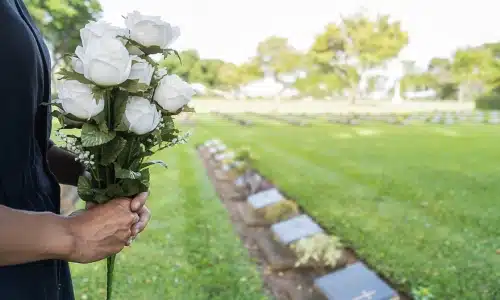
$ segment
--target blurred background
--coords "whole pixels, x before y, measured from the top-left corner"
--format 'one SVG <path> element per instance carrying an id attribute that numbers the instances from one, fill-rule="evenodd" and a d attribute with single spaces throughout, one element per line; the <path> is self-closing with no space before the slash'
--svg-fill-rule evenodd
<path id="1" fill-rule="evenodd" d="M 238 236 L 206 173 L 194 145 L 216 137 L 234 149 L 244 147 L 258 158 L 253 166 L 296 200 L 304 210 L 329 232 L 354 249 L 399 290 L 416 299 L 499 299 L 500 275 L 499 196 L 500 109 L 500 21 L 497 2 L 487 0 L 464 1 L 428 0 L 352 0 L 266 1 L 192 0 L 172 1 L 150 0 L 25 0 L 51 51 L 54 72 L 69 61 L 65 54 L 73 52 L 80 41 L 79 30 L 90 20 L 101 19 L 123 27 L 123 16 L 135 9 L 146 15 L 156 15 L 181 28 L 181 37 L 172 45 L 180 54 L 182 64 L 173 56 L 161 61 L 161 65 L 190 82 L 198 93 L 191 105 L 198 113 L 178 117 L 182 129 L 195 132 L 189 143 L 158 155 L 170 165 L 170 170 L 154 170 L 150 205 L 154 217 L 148 229 L 133 246 L 119 255 L 116 270 L 116 299 L 273 299 L 266 287 L 266 276 L 262 276 Z M 77 300 L 102 299 L 105 291 L 105 265 L 72 265 Z M 67 210 L 71 212 L 73 201 L 69 192 Z"/>

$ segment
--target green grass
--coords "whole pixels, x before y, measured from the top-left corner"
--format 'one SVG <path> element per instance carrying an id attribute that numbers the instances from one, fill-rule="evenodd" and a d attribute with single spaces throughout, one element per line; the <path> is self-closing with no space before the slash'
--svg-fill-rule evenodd
<path id="1" fill-rule="evenodd" d="M 311 127 L 299 127 L 284 125 L 253 116 L 245 116 L 259 121 L 252 127 L 240 127 L 230 122 L 199 115 L 194 138 L 200 142 L 210 138 L 220 138 L 231 147 L 248 146 L 259 159 L 257 167 L 288 194 L 295 198 L 320 224 L 352 245 L 362 257 L 379 271 L 407 289 L 419 286 L 429 287 L 437 299 L 493 299 L 500 296 L 500 256 L 495 251 L 500 248 L 500 127 L 491 125 L 423 125 L 401 126 L 378 124 L 367 124 L 356 126 L 335 125 L 316 120 Z"/>
<path id="2" fill-rule="evenodd" d="M 228 217 L 227 213 L 218 199 L 192 144 L 179 146 L 174 150 L 167 150 L 157 155 L 157 159 L 162 159 L 170 165 L 168 171 L 160 168 L 152 169 L 151 179 L 151 198 L 147 201 L 153 216 L 148 228 L 139 237 L 132 246 L 118 255 L 115 277 L 114 299 L 154 300 L 173 299 L 197 300 L 218 299 L 222 300 L 233 299 L 249 300 L 264 299 L 261 280 L 255 265 L 250 260 L 247 253 L 233 229 Z M 77 299 L 104 299 L 105 291 L 105 262 L 86 265 L 72 264 L 73 281 Z"/>

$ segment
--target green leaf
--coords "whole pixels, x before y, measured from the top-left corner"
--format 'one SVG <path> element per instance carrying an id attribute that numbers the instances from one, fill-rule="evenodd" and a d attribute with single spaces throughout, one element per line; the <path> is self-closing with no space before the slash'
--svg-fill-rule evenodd
<path id="1" fill-rule="evenodd" d="M 107 94 L 110 90 L 110 88 L 105 88 L 95 85 L 92 88 L 92 93 L 97 102 L 101 101 L 106 98 L 106 92 Z"/>
<path id="2" fill-rule="evenodd" d="M 180 64 L 182 65 L 182 60 L 180 55 L 178 51 L 174 49 L 165 49 L 167 50 L 163 51 L 163 55 L 165 58 L 169 56 L 170 55 L 172 54 L 170 53 L 174 53 L 178 59 Z"/>
<path id="3" fill-rule="evenodd" d="M 84 124 L 84 122 L 83 121 L 75 120 L 71 119 L 66 113 L 66 115 L 61 113 L 57 117 L 61 125 L 64 129 L 81 129 Z"/>
<path id="4" fill-rule="evenodd" d="M 78 194 L 82 200 L 87 201 L 94 201 L 95 192 L 92 187 L 91 181 L 92 180 L 87 177 L 83 176 L 80 176 L 78 180 L 77 186 L 78 190 Z"/>
<path id="5" fill-rule="evenodd" d="M 148 55 L 157 54 L 163 53 L 164 50 L 158 46 L 154 46 L 146 47 L 142 46 L 141 51 Z"/>
<path id="6" fill-rule="evenodd" d="M 100 131 L 96 125 L 85 123 L 82 128 L 81 137 L 82 147 L 93 147 L 105 144 L 109 142 L 115 138 L 116 133 L 112 131 L 106 132 Z"/>
<path id="7" fill-rule="evenodd" d="M 149 188 L 150 180 L 150 174 L 149 169 L 143 169 L 145 170 L 141 170 L 141 182 L 145 187 Z"/>
<path id="8" fill-rule="evenodd" d="M 162 141 L 170 141 L 175 138 L 176 138 L 179 132 L 175 127 L 175 125 L 173 119 L 169 116 L 165 116 L 163 119 L 165 125 L 161 130 L 161 137 Z"/>
<path id="9" fill-rule="evenodd" d="M 85 77 L 84 75 L 76 72 L 72 70 L 65 69 L 61 69 L 58 73 L 61 77 L 58 79 L 69 80 L 74 80 L 79 81 L 79 82 L 84 84 L 93 85 L 94 83 L 86 78 Z"/>
<path id="10" fill-rule="evenodd" d="M 129 95 L 130 94 L 126 91 L 120 91 L 122 90 L 115 92 L 115 96 L 112 103 L 113 103 L 114 121 L 114 129 L 118 131 L 127 131 L 128 129 L 122 122 L 126 107 L 127 102 Z"/>
<path id="11" fill-rule="evenodd" d="M 101 157 L 100 162 L 103 165 L 108 165 L 116 161 L 116 160 L 125 147 L 127 142 L 124 138 L 120 137 L 116 137 L 110 142 L 103 145 L 103 152 Z"/>
<path id="12" fill-rule="evenodd" d="M 138 79 L 134 79 L 134 80 L 129 79 L 120 85 L 120 87 L 130 92 L 131 93 L 137 93 L 146 92 L 150 87 L 150 86 L 144 83 L 140 83 Z"/>
<path id="13" fill-rule="evenodd" d="M 121 167 L 116 163 L 114 164 L 115 176 L 116 178 L 129 179 L 140 179 L 141 177 L 141 173 L 132 171 L 133 170 L 124 169 Z"/>
<path id="14" fill-rule="evenodd" d="M 192 107 L 187 106 L 189 105 L 185 105 L 182 110 L 184 112 L 191 112 L 195 113 L 196 112 L 194 108 Z"/>
<path id="15" fill-rule="evenodd" d="M 148 168 L 151 166 L 155 165 L 159 165 L 165 168 L 169 168 L 168 167 L 166 163 L 160 160 L 153 160 L 141 164 L 140 167 L 141 170 Z"/>
<path id="16" fill-rule="evenodd" d="M 106 117 L 105 112 L 106 111 L 102 111 L 102 112 L 92 118 L 98 124 L 99 130 L 100 130 L 107 133 L 109 130 L 105 117 Z"/>
<path id="17" fill-rule="evenodd" d="M 46 102 L 41 103 L 42 106 L 54 106 L 58 108 L 63 111 L 64 110 L 61 103 L 56 102 L 52 102 L 48 103 Z"/>
<path id="18" fill-rule="evenodd" d="M 107 202 L 114 198 L 115 197 L 110 197 L 105 194 L 105 192 L 108 190 L 99 190 L 99 191 L 94 197 L 92 202 L 99 203 L 97 204 L 102 204 Z"/>
<path id="19" fill-rule="evenodd" d="M 134 40 L 124 36 L 119 36 L 119 37 L 124 39 L 127 40 L 127 46 L 130 45 L 134 46 L 138 48 L 147 55 L 156 54 L 162 53 L 164 51 L 158 46 L 153 46 L 147 47 L 141 44 Z"/>
<path id="20" fill-rule="evenodd" d="M 119 155 L 117 159 L 116 160 L 119 165 L 123 167 L 130 167 L 133 161 L 141 157 L 143 153 L 142 152 L 140 144 L 136 139 L 128 139 L 126 145 Z"/>
<path id="21" fill-rule="evenodd" d="M 64 114 L 62 112 L 57 110 L 53 110 L 52 112 L 51 110 L 51 115 L 53 118 L 57 118 L 60 119 L 58 118 Z"/>
<path id="22" fill-rule="evenodd" d="M 137 179 L 122 179 L 116 184 L 114 184 L 108 187 L 107 191 L 107 195 L 112 198 L 121 197 L 132 197 L 142 192 L 147 192 L 148 188 L 141 180 Z"/>

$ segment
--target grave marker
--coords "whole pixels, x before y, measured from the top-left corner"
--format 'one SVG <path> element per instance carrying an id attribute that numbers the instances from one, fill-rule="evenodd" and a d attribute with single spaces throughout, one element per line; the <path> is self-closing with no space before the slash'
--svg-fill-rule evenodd
<path id="1" fill-rule="evenodd" d="M 369 269 L 361 262 L 358 262 L 342 270 L 325 275 L 315 280 L 315 285 L 328 299 L 337 300 L 335 299 L 350 300 L 383 300 L 398 299 L 398 295 L 393 289 L 377 276 L 374 272 Z"/>
<path id="2" fill-rule="evenodd" d="M 249 196 L 248 198 L 248 202 L 252 208 L 256 210 L 274 204 L 283 200 L 284 196 L 275 188 L 274 188 Z"/>
<path id="3" fill-rule="evenodd" d="M 240 176 L 236 179 L 234 183 L 237 187 L 241 187 L 245 186 L 245 178 L 242 174 L 242 176 Z"/>
<path id="4" fill-rule="evenodd" d="M 260 186 L 262 182 L 262 177 L 258 174 L 253 174 L 248 180 L 248 181 L 250 188 L 250 193 L 253 194 L 257 191 Z"/>
<path id="5" fill-rule="evenodd" d="M 235 157 L 235 153 L 233 152 L 227 152 L 218 154 L 214 157 L 217 161 L 221 161 L 227 159 L 231 159 Z"/>
<path id="6" fill-rule="evenodd" d="M 271 230 L 281 243 L 286 245 L 298 240 L 305 238 L 318 233 L 322 233 L 323 231 L 319 225 L 312 220 L 309 216 L 305 215 L 300 215 L 291 219 L 278 223 L 271 225 Z"/>

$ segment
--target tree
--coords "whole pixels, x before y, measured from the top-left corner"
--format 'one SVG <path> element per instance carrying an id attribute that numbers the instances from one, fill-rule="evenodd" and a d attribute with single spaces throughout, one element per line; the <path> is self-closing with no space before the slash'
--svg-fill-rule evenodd
<path id="1" fill-rule="evenodd" d="M 190 71 L 188 80 L 191 82 L 196 82 L 201 83 L 209 87 L 214 88 L 219 87 L 220 85 L 218 74 L 220 68 L 224 65 L 224 61 L 217 59 L 199 59 L 193 66 Z"/>
<path id="2" fill-rule="evenodd" d="M 223 89 L 229 90 L 233 90 L 238 88 L 242 81 L 242 73 L 240 68 L 236 65 L 232 63 L 225 63 L 219 68 L 217 76 L 217 81 Z"/>
<path id="3" fill-rule="evenodd" d="M 245 84 L 263 77 L 264 75 L 262 70 L 256 58 L 253 58 L 247 62 L 242 64 L 238 67 L 240 71 L 241 79 L 241 84 Z"/>
<path id="4" fill-rule="evenodd" d="M 175 55 L 171 55 L 167 57 L 167 58 L 160 62 L 160 66 L 161 66 L 167 69 L 169 73 L 178 75 L 186 81 L 190 79 L 190 73 L 193 68 L 198 62 L 200 60 L 200 56 L 196 50 L 191 49 L 189 50 L 184 50 L 179 53 L 180 59 Z"/>
<path id="5" fill-rule="evenodd" d="M 42 32 L 51 49 L 54 56 L 53 63 L 53 69 L 63 60 L 67 63 L 70 61 L 64 56 L 67 53 L 73 52 L 81 42 L 79 28 L 83 28 L 89 21 L 94 20 L 99 17 L 102 10 L 101 6 L 98 0 L 60 0 L 56 1 L 36 0 L 25 0 L 27 7 L 35 22 Z"/>
<path id="6" fill-rule="evenodd" d="M 363 14 L 359 13 L 346 18 L 342 18 L 341 23 L 332 23 L 327 25 L 324 32 L 317 36 L 309 54 L 313 62 L 320 71 L 324 73 L 334 73 L 339 74 L 351 91 L 350 96 L 350 102 L 354 103 L 360 91 L 359 85 L 361 80 L 369 70 L 382 67 L 390 60 L 397 57 L 402 48 L 408 44 L 408 36 L 407 32 L 403 31 L 399 22 L 394 22 L 390 20 L 388 15 L 382 15 L 373 19 Z"/>
<path id="7" fill-rule="evenodd" d="M 303 95 L 320 98 L 327 97 L 340 94 L 345 86 L 341 78 L 336 74 L 325 74 L 317 72 L 309 72 L 306 77 L 300 78 L 295 82 L 294 87 Z"/>
<path id="8" fill-rule="evenodd" d="M 483 47 L 475 47 L 471 48 L 459 49 L 455 52 L 451 66 L 451 71 L 454 82 L 458 85 L 459 89 L 458 97 L 459 101 L 463 101 L 466 96 L 472 97 L 480 91 L 471 91 L 474 87 L 483 86 L 486 74 L 490 68 L 494 59 L 492 51 Z"/>
<path id="9" fill-rule="evenodd" d="M 427 74 L 429 82 L 429 87 L 435 91 L 438 99 L 447 99 L 453 98 L 457 97 L 458 87 L 453 78 L 452 70 L 452 62 L 449 58 L 435 57 L 430 60 L 427 69 Z"/>
<path id="10" fill-rule="evenodd" d="M 291 86 L 298 77 L 298 72 L 304 67 L 303 60 L 303 54 L 298 51 L 290 45 L 287 39 L 282 37 L 271 36 L 258 44 L 257 51 L 257 56 L 253 59 L 260 67 L 261 71 L 265 74 L 271 75 L 274 79 L 285 87 Z"/>

